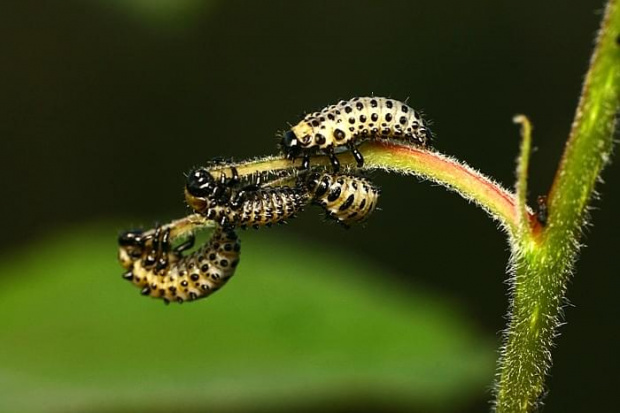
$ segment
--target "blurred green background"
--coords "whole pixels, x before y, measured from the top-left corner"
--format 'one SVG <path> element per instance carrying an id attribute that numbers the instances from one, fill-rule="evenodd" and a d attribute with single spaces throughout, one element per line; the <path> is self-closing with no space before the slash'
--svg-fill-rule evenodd
<path id="1" fill-rule="evenodd" d="M 508 254 L 504 236 L 484 213 L 454 194 L 415 179 L 377 174 L 372 179 L 383 189 L 380 208 L 364 227 L 347 230 L 324 222 L 312 207 L 286 227 L 243 233 L 242 261 L 235 277 L 224 290 L 203 302 L 171 307 L 139 296 L 138 290 L 122 281 L 116 258 L 116 236 L 122 229 L 151 226 L 187 214 L 182 195 L 185 171 L 216 156 L 251 157 L 275 152 L 275 133 L 298 119 L 300 114 L 357 95 L 393 96 L 423 110 L 434 123 L 437 149 L 465 160 L 510 188 L 518 145 L 518 128 L 510 122 L 515 113 L 529 114 L 535 126 L 529 199 L 548 190 L 568 132 L 602 10 L 602 1 L 565 2 L 301 1 L 104 0 L 49 2 L 25 0 L 0 2 L 0 156 L 3 180 L 2 221 L 6 234 L 0 241 L 0 412 L 160 412 L 365 411 L 486 412 L 507 304 L 505 270 Z M 566 308 L 568 323 L 558 337 L 545 413 L 613 410 L 616 405 L 619 309 L 615 304 L 619 283 L 615 259 L 619 244 L 620 171 L 614 163 L 605 172 L 601 200 L 597 200 Z"/>

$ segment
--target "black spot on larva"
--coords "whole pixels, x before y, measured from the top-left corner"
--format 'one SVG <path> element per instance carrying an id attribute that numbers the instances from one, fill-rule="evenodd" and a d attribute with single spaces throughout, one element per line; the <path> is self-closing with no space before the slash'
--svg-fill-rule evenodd
<path id="1" fill-rule="evenodd" d="M 340 211 L 343 211 L 349 208 L 353 203 L 355 198 L 353 194 L 351 194 L 346 200 L 339 208 Z"/>
<path id="2" fill-rule="evenodd" d="M 240 249 L 240 244 L 235 244 L 233 248 L 235 252 L 238 252 Z"/>
<path id="3" fill-rule="evenodd" d="M 190 300 L 196 300 L 198 297 L 196 293 L 192 292 L 189 293 Z"/>
<path id="4" fill-rule="evenodd" d="M 220 266 L 223 267 L 227 267 L 229 263 L 228 260 L 224 259 L 220 261 Z"/>
<path id="5" fill-rule="evenodd" d="M 349 106 L 345 106 L 344 111 L 345 109 L 345 113 L 347 113 L 347 114 L 352 112 L 353 109 Z"/>
<path id="6" fill-rule="evenodd" d="M 370 104 L 372 108 L 376 108 L 378 105 L 378 103 L 376 99 L 371 99 Z"/>
<path id="7" fill-rule="evenodd" d="M 232 249 L 232 245 L 230 244 L 225 244 L 224 246 L 224 250 L 227 251 L 231 251 Z"/>
<path id="8" fill-rule="evenodd" d="M 239 261 L 240 260 L 235 260 L 231 263 L 231 267 L 234 268 L 238 265 Z"/>
<path id="9" fill-rule="evenodd" d="M 208 264 L 204 264 L 201 268 L 202 269 L 200 269 L 203 273 L 208 271 L 209 267 L 209 265 Z M 213 253 L 212 255 L 214 255 Z"/>
<path id="10" fill-rule="evenodd" d="M 216 259 L 216 255 L 215 253 L 211 253 L 209 256 L 209 260 L 211 260 L 212 261 Z"/>
<path id="11" fill-rule="evenodd" d="M 171 286 L 167 289 L 174 294 L 176 293 L 177 289 L 175 286 Z"/>
<path id="12" fill-rule="evenodd" d="M 365 122 L 367 121 L 367 117 L 366 116 L 362 114 L 362 116 L 361 114 L 359 118 L 360 122 L 366 123 Z"/>
<path id="13" fill-rule="evenodd" d="M 394 108 L 393 107 L 393 101 L 389 100 L 386 100 L 386 107 L 390 109 Z"/>
<path id="14" fill-rule="evenodd" d="M 186 287 L 188 286 L 188 281 L 184 280 L 181 282 L 181 286 Z"/>
<path id="15" fill-rule="evenodd" d="M 359 207 L 360 209 L 364 209 L 364 208 L 366 204 L 366 199 L 364 198 L 361 202 Z"/>
<path id="16" fill-rule="evenodd" d="M 401 109 L 403 113 L 407 113 L 409 109 L 408 106 L 404 105 L 402 105 Z"/>
<path id="17" fill-rule="evenodd" d="M 356 105 L 357 110 L 363 110 L 364 106 L 362 102 L 357 102 Z"/>
<path id="18" fill-rule="evenodd" d="M 379 118 L 378 114 L 376 113 L 372 113 L 371 115 L 371 119 L 373 122 L 377 122 Z"/>
<path id="19" fill-rule="evenodd" d="M 354 117 L 350 117 L 348 121 L 349 121 L 350 124 L 355 124 L 356 122 L 355 118 Z"/>
<path id="20" fill-rule="evenodd" d="M 391 122 L 393 118 L 391 113 L 387 113 L 385 116 L 385 120 L 388 122 Z"/>
<path id="21" fill-rule="evenodd" d="M 405 125 L 407 123 L 407 119 L 406 116 L 401 116 L 399 120 L 399 122 L 401 125 Z"/>
<path id="22" fill-rule="evenodd" d="M 331 114 L 331 113 L 327 115 L 327 118 L 331 121 L 335 120 L 335 118 L 334 114 Z"/>
<path id="23" fill-rule="evenodd" d="M 349 131 L 353 132 L 355 129 L 352 125 L 350 128 L 349 126 Z"/>
<path id="24" fill-rule="evenodd" d="M 319 126 L 319 121 L 315 119 L 315 121 L 314 119 L 311 124 L 314 128 L 315 127 Z"/>
<path id="25" fill-rule="evenodd" d="M 199 279 L 199 274 L 195 274 L 195 273 L 190 276 L 191 280 L 196 281 L 200 280 Z"/>
<path id="26" fill-rule="evenodd" d="M 329 203 L 330 202 L 333 202 L 339 198 L 341 194 L 341 186 L 335 186 L 330 192 L 327 199 Z"/>
<path id="27" fill-rule="evenodd" d="M 339 141 L 339 140 L 343 140 L 346 136 L 345 132 L 339 129 L 334 129 L 333 134 L 334 138 Z"/>
<path id="28" fill-rule="evenodd" d="M 209 285 L 205 284 L 202 284 L 201 287 L 202 290 L 207 291 L 210 289 Z"/>
<path id="29" fill-rule="evenodd" d="M 325 136 L 321 134 L 316 134 L 315 136 L 315 140 L 316 144 L 321 145 L 325 144 L 326 140 Z"/>

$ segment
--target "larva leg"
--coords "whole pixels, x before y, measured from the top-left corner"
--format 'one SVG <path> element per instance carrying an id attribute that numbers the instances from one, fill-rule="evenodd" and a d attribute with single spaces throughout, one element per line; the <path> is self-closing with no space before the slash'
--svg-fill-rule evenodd
<path id="1" fill-rule="evenodd" d="M 302 163 L 301 168 L 305 170 L 307 170 L 309 169 L 310 161 L 310 155 L 306 153 L 303 157 L 302 159 Z"/>
<path id="2" fill-rule="evenodd" d="M 327 150 L 327 154 L 329 158 L 334 171 L 334 173 L 338 173 L 340 168 L 340 163 L 334 152 L 334 148 L 330 146 Z"/>
<path id="3" fill-rule="evenodd" d="M 155 271 L 158 272 L 164 269 L 168 266 L 169 260 L 168 256 L 170 251 L 170 229 L 166 228 L 163 232 L 160 239 L 159 244 L 159 248 L 156 267 Z"/>
<path id="4" fill-rule="evenodd" d="M 143 266 L 147 268 L 151 267 L 156 263 L 157 259 L 156 255 L 159 249 L 158 245 L 161 232 L 161 227 L 157 226 L 151 240 L 151 244 L 153 245 L 149 252 L 146 256 L 143 261 Z M 148 242 L 148 239 L 145 241 Z"/>
<path id="5" fill-rule="evenodd" d="M 356 161 L 358 167 L 363 167 L 364 163 L 364 159 L 361 153 L 357 147 L 352 141 L 349 145 L 349 147 Z"/>

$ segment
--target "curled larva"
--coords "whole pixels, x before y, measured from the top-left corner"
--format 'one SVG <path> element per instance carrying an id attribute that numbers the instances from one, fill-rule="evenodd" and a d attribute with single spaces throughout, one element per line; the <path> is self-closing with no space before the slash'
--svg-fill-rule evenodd
<path id="1" fill-rule="evenodd" d="M 154 231 L 145 232 L 139 231 L 126 232 L 119 237 L 119 260 L 126 271 L 122 277 L 141 289 L 141 294 L 162 299 L 166 302 L 175 301 L 180 303 L 206 297 L 219 289 L 233 276 L 240 259 L 240 242 L 234 231 L 217 226 L 210 239 L 201 247 L 195 251 L 184 256 L 182 252 L 193 247 L 194 241 L 193 236 L 186 242 L 174 248 L 171 247 L 170 228 L 163 229 L 159 227 Z"/>
<path id="2" fill-rule="evenodd" d="M 265 187 L 260 187 L 260 179 L 252 183 L 240 183 L 233 167 L 233 177 L 228 178 L 224 175 L 216 180 L 207 168 L 199 168 L 192 171 L 188 176 L 185 191 L 185 198 L 191 208 L 208 219 L 216 222 L 223 226 L 232 228 L 240 226 L 241 228 L 267 226 L 278 223 L 283 223 L 303 209 L 309 200 L 308 190 L 298 185 L 291 187 L 287 186 Z"/>
<path id="3" fill-rule="evenodd" d="M 339 171 L 339 162 L 334 153 L 334 149 L 343 146 L 350 148 L 356 160 L 359 167 L 363 166 L 364 160 L 362 155 L 357 148 L 358 143 L 366 139 L 390 139 L 405 140 L 423 147 L 429 146 L 432 138 L 432 134 L 419 112 L 402 102 L 388 98 L 376 97 L 357 97 L 347 101 L 341 101 L 334 105 L 329 106 L 318 112 L 310 113 L 288 131 L 283 134 L 280 145 L 287 157 L 293 160 L 299 156 L 303 157 L 302 168 L 308 169 L 310 155 L 314 153 L 324 153 L 329 156 L 335 173 Z"/>
<path id="4" fill-rule="evenodd" d="M 365 178 L 349 175 L 312 172 L 306 179 L 306 185 L 312 197 L 312 203 L 322 206 L 325 210 L 327 215 L 346 227 L 352 224 L 365 221 L 376 208 L 380 190 Z"/>

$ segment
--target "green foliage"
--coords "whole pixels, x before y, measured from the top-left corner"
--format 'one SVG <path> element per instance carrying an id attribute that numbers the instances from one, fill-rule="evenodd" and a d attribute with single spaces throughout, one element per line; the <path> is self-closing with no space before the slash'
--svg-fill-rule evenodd
<path id="1" fill-rule="evenodd" d="M 493 340 L 481 339 L 470 321 L 464 318 L 461 311 L 430 293 L 419 290 L 408 292 L 391 282 L 384 269 L 348 253 L 326 250 L 309 242 L 289 240 L 281 230 L 242 233 L 242 259 L 236 275 L 223 290 L 202 302 L 164 305 L 161 301 L 139 296 L 139 291 L 121 278 L 121 269 L 116 262 L 115 229 L 124 226 L 104 225 L 61 234 L 4 257 L 0 271 L 3 275 L 0 285 L 0 380 L 3 394 L 0 398 L 0 411 L 40 412 L 59 411 L 137 411 L 197 409 L 214 412 L 261 405 L 284 409 L 328 399 L 345 400 L 363 397 L 426 410 L 451 410 L 469 398 L 483 395 L 493 368 Z"/>

